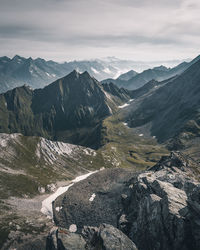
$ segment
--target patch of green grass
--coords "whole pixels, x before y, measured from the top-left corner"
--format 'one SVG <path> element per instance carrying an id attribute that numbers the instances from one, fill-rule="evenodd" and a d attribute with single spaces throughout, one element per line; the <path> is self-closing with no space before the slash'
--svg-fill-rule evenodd
<path id="1" fill-rule="evenodd" d="M 149 138 L 140 137 L 131 129 L 125 126 L 122 121 L 122 117 L 121 119 L 118 113 L 104 120 L 103 124 L 102 133 L 102 143 L 104 146 L 100 149 L 102 153 L 106 159 L 110 159 L 111 161 L 114 159 L 120 163 L 120 167 L 125 167 L 123 168 L 129 167 L 137 169 L 142 170 L 150 166 L 153 166 L 163 155 L 167 155 L 169 153 L 165 146 L 157 143 L 155 139 Z"/>

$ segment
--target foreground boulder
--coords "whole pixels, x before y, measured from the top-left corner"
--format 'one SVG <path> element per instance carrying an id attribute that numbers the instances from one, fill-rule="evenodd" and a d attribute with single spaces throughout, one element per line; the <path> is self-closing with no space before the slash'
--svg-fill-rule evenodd
<path id="1" fill-rule="evenodd" d="M 129 177 L 133 175 L 132 171 L 123 169 L 106 169 L 94 174 L 90 176 L 85 180 L 78 182 L 74 186 L 70 187 L 68 191 L 64 194 L 58 197 L 53 204 L 54 220 L 57 226 L 69 229 L 71 225 L 76 225 L 78 232 L 81 232 L 84 226 L 90 226 L 99 227 L 100 224 L 104 223 L 112 225 L 117 228 L 118 220 L 119 215 L 120 217 L 120 212 L 123 208 L 122 195 L 128 196 L 129 188 L 125 183 L 131 178 Z"/>
<path id="2" fill-rule="evenodd" d="M 75 224 L 77 231 L 88 245 L 87 237 L 94 240 L 94 234 L 103 239 L 102 225 L 96 234 L 96 228 L 101 224 L 106 223 L 118 228 L 122 232 L 128 236 L 137 246 L 139 250 L 176 250 L 180 249 L 183 250 L 200 249 L 200 189 L 198 164 L 191 159 L 178 152 L 172 152 L 170 156 L 162 158 L 155 166 L 144 172 L 136 174 L 125 170 L 119 169 L 105 170 L 95 174 L 70 188 L 67 193 L 57 199 L 54 204 L 54 217 L 57 225 L 67 228 Z M 108 244 L 115 244 L 115 237 L 111 237 Z M 82 229 L 90 235 L 85 238 Z M 112 249 L 112 245 L 105 249 Z M 117 249 L 115 245 L 113 249 Z"/>
<path id="3" fill-rule="evenodd" d="M 102 224 L 99 228 L 93 227 L 84 227 L 81 234 L 73 233 L 66 229 L 61 228 L 52 230 L 47 240 L 47 250 L 86 250 L 84 249 L 91 250 L 96 250 L 94 249 L 103 250 L 137 250 L 135 244 L 124 234 L 116 228 L 110 225 L 106 224 Z"/>

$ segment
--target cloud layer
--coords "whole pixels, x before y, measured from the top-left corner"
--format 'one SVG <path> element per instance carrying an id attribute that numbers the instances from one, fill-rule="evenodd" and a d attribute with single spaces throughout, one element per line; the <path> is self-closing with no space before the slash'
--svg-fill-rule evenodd
<path id="1" fill-rule="evenodd" d="M 25 56 L 42 57 L 61 61 L 63 60 L 89 58 L 110 56 L 114 56 L 136 60 L 160 60 L 193 57 L 199 54 L 200 34 L 200 4 L 199 0 L 100 0 L 4 0 L 0 0 L 0 54 L 5 55 L 12 56 L 17 53 Z"/>

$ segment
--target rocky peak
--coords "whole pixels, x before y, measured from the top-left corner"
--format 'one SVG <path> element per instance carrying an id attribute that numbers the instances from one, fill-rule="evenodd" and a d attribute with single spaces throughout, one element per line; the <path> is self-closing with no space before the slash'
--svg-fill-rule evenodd
<path id="1" fill-rule="evenodd" d="M 72 72 L 65 77 L 66 78 L 78 79 L 80 75 L 80 73 L 78 71 L 74 70 Z"/>
<path id="2" fill-rule="evenodd" d="M 162 65 L 160 66 L 152 68 L 155 70 L 164 71 L 168 71 L 170 69 Z"/>
<path id="3" fill-rule="evenodd" d="M 25 58 L 18 56 L 20 55 L 15 55 L 12 59 L 13 61 L 20 60 L 24 59 Z"/>
<path id="4" fill-rule="evenodd" d="M 163 156 L 159 162 L 154 166 L 149 169 L 149 170 L 156 171 L 160 171 L 161 169 L 168 168 L 173 170 L 174 168 L 178 168 L 183 171 L 186 171 L 186 168 L 189 168 L 189 161 L 188 157 L 184 156 L 185 155 L 178 151 L 172 151 L 169 156 Z M 190 161 L 192 161 L 191 159 Z"/>

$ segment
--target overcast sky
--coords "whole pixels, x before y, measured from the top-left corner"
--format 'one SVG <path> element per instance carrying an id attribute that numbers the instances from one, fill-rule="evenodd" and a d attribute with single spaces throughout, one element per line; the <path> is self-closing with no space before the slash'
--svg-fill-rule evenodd
<path id="1" fill-rule="evenodd" d="M 28 57 L 42 57 L 46 59 L 53 59 L 57 61 L 62 61 L 76 59 L 82 59 L 97 58 L 111 56 L 127 59 L 148 61 L 153 60 L 164 60 L 192 58 L 200 54 L 200 0 L 0 0 L 0 56 L 6 55 L 11 57 L 16 54 Z"/>

